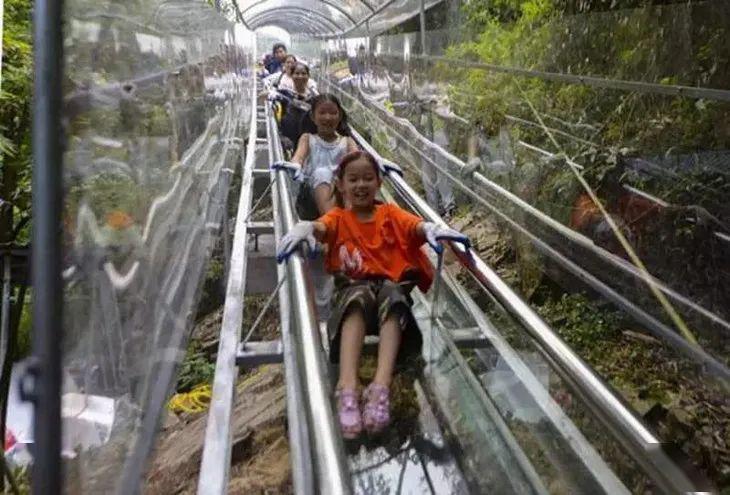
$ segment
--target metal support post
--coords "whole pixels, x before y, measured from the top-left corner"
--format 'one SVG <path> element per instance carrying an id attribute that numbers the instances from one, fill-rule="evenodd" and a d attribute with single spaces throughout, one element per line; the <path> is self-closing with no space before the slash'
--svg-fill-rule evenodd
<path id="1" fill-rule="evenodd" d="M 61 444 L 61 379 L 62 307 L 61 248 L 60 235 L 62 196 L 62 165 L 61 90 L 63 51 L 62 22 L 63 0 L 36 0 L 34 11 L 35 68 L 33 122 L 33 184 L 32 283 L 34 291 L 33 318 L 33 355 L 29 373 L 24 382 L 33 386 L 26 387 L 24 397 L 34 402 L 34 428 L 35 452 L 32 476 L 32 490 L 35 495 L 60 493 L 62 485 Z"/>

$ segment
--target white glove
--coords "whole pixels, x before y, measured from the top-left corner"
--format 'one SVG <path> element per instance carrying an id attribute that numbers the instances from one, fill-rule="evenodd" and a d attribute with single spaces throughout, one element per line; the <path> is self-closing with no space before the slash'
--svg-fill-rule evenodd
<path id="1" fill-rule="evenodd" d="M 273 102 L 279 99 L 279 94 L 277 90 L 275 89 L 270 89 L 267 95 L 267 99 L 269 102 Z"/>
<path id="2" fill-rule="evenodd" d="M 395 163 L 391 161 L 386 159 L 382 159 L 381 164 L 383 171 L 386 173 L 394 172 L 403 177 L 403 171 L 401 167 Z"/>
<path id="3" fill-rule="evenodd" d="M 481 158 L 475 156 L 469 159 L 464 167 L 462 169 L 460 174 L 464 177 L 468 177 L 475 173 L 475 172 L 483 170 L 484 165 Z"/>
<path id="4" fill-rule="evenodd" d="M 281 263 L 287 260 L 297 249 L 301 242 L 306 242 L 312 251 L 316 245 L 316 240 L 314 236 L 314 226 L 313 222 L 307 221 L 300 221 L 285 235 L 281 238 L 277 251 L 277 263 Z"/>
<path id="5" fill-rule="evenodd" d="M 283 170 L 289 173 L 292 179 L 297 182 L 302 182 L 304 178 L 302 171 L 302 167 L 298 164 L 293 162 L 285 161 L 279 161 L 271 164 L 271 169 L 276 170 Z"/>
<path id="6" fill-rule="evenodd" d="M 470 241 L 467 236 L 455 230 L 445 226 L 442 226 L 432 222 L 424 222 L 423 225 L 424 234 L 428 243 L 434 251 L 440 254 L 443 250 L 443 245 L 438 241 L 452 241 L 462 243 L 467 250 L 470 246 Z"/>

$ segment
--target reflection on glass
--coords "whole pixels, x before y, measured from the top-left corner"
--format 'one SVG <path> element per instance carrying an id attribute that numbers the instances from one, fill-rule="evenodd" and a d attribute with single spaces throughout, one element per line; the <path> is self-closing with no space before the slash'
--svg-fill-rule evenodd
<path id="1" fill-rule="evenodd" d="M 328 43 L 319 85 L 341 97 L 355 125 L 383 156 L 402 165 L 409 183 L 444 215 L 450 192 L 438 190 L 438 180 L 427 180 L 431 169 L 452 188 L 457 211 L 449 212 L 453 225 L 470 233 L 481 256 L 532 304 L 579 354 L 613 385 L 665 442 L 678 442 L 696 465 L 722 488 L 729 464 L 723 455 L 727 428 L 716 414 L 727 405 L 729 338 L 730 212 L 727 208 L 728 84 L 727 6 L 717 2 L 658 5 L 525 2 L 488 7 L 480 2 L 444 2 L 426 13 L 426 44 L 422 46 L 417 17 L 392 30 Z M 492 377 L 505 375 L 501 358 L 481 355 L 496 368 L 483 380 L 504 417 L 515 397 Z M 366 48 L 366 70 L 353 73 L 346 68 L 361 44 Z M 495 323 L 496 331 L 515 341 L 521 329 Z M 546 381 L 542 368 L 534 363 L 537 382 Z M 469 289 L 482 308 L 489 303 Z"/>
<path id="2" fill-rule="evenodd" d="M 250 95 L 251 35 L 225 21 L 207 3 L 182 0 L 170 2 L 103 3 L 78 0 L 66 2 L 65 122 L 68 136 L 65 164 L 64 244 L 65 315 L 63 420 L 68 492 L 128 493 L 138 487 L 165 401 L 174 383 L 174 369 L 184 355 L 188 331 L 192 323 L 200 285 L 225 206 L 232 171 L 241 154 L 233 139 L 246 132 Z"/>

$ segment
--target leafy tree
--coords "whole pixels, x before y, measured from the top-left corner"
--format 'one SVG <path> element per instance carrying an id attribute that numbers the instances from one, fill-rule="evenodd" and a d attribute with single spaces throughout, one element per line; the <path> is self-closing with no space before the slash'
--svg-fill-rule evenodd
<path id="1" fill-rule="evenodd" d="M 32 2 L 28 0 L 6 0 L 4 4 L 2 65 L 2 77 L 0 95 L 0 252 L 14 246 L 28 244 L 31 215 L 31 93 L 33 76 L 32 59 L 32 39 L 31 18 Z M 19 356 L 18 344 L 24 348 L 20 352 L 27 351 L 30 328 L 22 314 L 26 291 L 26 285 L 21 285 L 15 290 L 11 287 L 12 304 L 10 310 L 10 329 L 6 359 L 0 374 L 0 439 L 5 437 L 5 421 L 10 373 L 12 361 Z M 22 322 L 25 335 L 17 335 Z M 0 491 L 4 488 L 4 477 L 0 476 Z"/>
<path id="2" fill-rule="evenodd" d="M 31 2 L 27 0 L 5 0 L 2 64 L 3 68 L 2 89 L 0 96 L 0 244 L 28 241 L 30 213 L 31 153 L 31 118 L 32 56 Z"/>

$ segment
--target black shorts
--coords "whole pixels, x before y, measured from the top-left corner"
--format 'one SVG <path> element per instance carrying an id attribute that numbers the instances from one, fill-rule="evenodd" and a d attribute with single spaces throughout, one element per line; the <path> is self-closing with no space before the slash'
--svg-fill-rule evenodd
<path id="1" fill-rule="evenodd" d="M 317 207 L 313 191 L 310 185 L 306 183 L 299 184 L 299 190 L 296 197 L 296 208 L 298 216 L 302 220 L 312 221 L 318 219 L 321 215 Z"/>
<path id="2" fill-rule="evenodd" d="M 420 353 L 422 343 L 422 339 L 420 331 L 410 309 L 412 305 L 410 293 L 415 286 L 415 282 L 409 281 L 397 283 L 384 279 L 352 280 L 340 274 L 335 274 L 335 288 L 332 303 L 332 312 L 328 322 L 328 333 L 330 344 L 330 359 L 334 364 L 339 361 L 341 327 L 345 316 L 356 307 L 361 310 L 365 318 L 367 335 L 377 335 L 381 326 L 394 313 L 398 316 L 402 333 L 402 339 L 398 357 Z"/>

